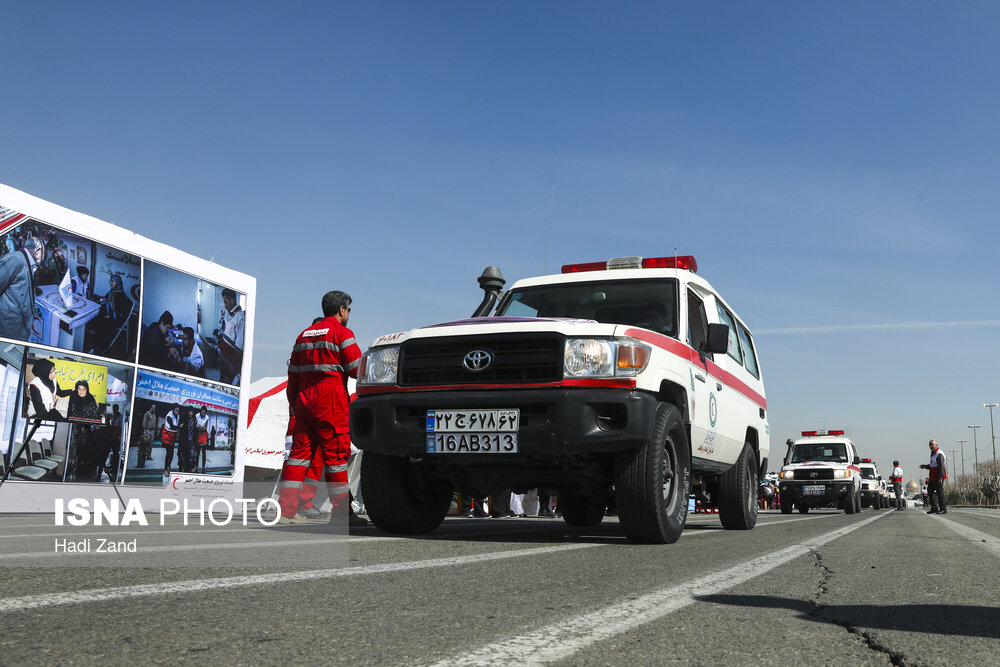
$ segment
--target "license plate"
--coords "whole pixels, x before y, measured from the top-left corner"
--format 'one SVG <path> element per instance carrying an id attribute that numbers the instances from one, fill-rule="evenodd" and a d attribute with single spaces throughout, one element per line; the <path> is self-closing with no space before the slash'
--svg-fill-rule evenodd
<path id="1" fill-rule="evenodd" d="M 821 485 L 815 485 L 811 486 L 804 486 L 802 490 L 803 495 L 823 495 L 825 492 L 825 486 Z"/>
<path id="2" fill-rule="evenodd" d="M 466 432 L 456 433 L 436 432 L 438 433 L 428 433 L 426 437 L 426 453 L 470 453 L 493 454 L 518 453 L 518 440 L 517 433 L 470 433 Z"/>
<path id="3" fill-rule="evenodd" d="M 519 409 L 488 409 L 486 410 L 427 410 L 426 433 L 517 433 L 519 425 Z"/>

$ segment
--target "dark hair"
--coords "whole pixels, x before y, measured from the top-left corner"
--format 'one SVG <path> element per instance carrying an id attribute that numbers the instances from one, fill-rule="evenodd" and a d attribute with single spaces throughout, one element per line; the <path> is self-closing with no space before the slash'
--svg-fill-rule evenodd
<path id="1" fill-rule="evenodd" d="M 321 320 L 326 319 L 323 317 L 316 317 L 312 322 L 313 325 L 317 324 L 317 323 L 323 321 Z"/>
<path id="2" fill-rule="evenodd" d="M 89 275 L 89 269 L 85 266 L 80 265 L 76 269 L 77 275 L 82 277 L 84 274 Z"/>
<path id="3" fill-rule="evenodd" d="M 159 318 L 158 323 L 162 324 L 171 325 L 173 324 L 173 317 L 170 311 L 164 311 Z"/>
<path id="4" fill-rule="evenodd" d="M 893 463 L 894 466 L 899 466 L 899 462 L 898 460 L 894 460 Z"/>
<path id="5" fill-rule="evenodd" d="M 335 315 L 340 311 L 341 307 L 349 307 L 352 303 L 352 299 L 347 293 L 336 290 L 326 292 L 322 299 L 322 309 L 324 316 L 329 317 Z"/>
<path id="6" fill-rule="evenodd" d="M 182 331 L 185 336 L 190 336 L 190 337 L 193 341 L 195 337 L 193 328 L 189 327 L 184 327 Z"/>
<path id="7" fill-rule="evenodd" d="M 89 383 L 85 380 L 80 379 L 82 380 L 79 380 L 75 383 L 74 390 L 82 386 L 87 389 L 88 394 L 90 391 L 89 387 Z"/>
<path id="8" fill-rule="evenodd" d="M 230 298 L 234 300 L 238 300 L 237 297 L 237 293 L 233 289 L 229 288 L 224 288 L 222 291 L 222 296 L 225 300 L 225 298 Z"/>
<path id="9" fill-rule="evenodd" d="M 33 374 L 37 377 L 41 377 L 46 380 L 48 379 L 48 375 L 54 367 L 54 363 L 48 359 L 42 358 L 35 361 L 32 367 Z"/>

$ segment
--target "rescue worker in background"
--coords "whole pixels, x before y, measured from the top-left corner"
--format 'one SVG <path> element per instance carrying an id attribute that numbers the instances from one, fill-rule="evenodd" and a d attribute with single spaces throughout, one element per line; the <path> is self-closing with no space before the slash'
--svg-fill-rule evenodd
<path id="1" fill-rule="evenodd" d="M 904 504 L 902 484 L 903 478 L 903 471 L 898 460 L 894 460 L 893 463 L 894 467 L 891 474 L 891 480 L 895 497 L 896 510 L 902 510 L 905 506 Z"/>
<path id="2" fill-rule="evenodd" d="M 934 439 L 928 441 L 931 454 L 929 464 L 921 464 L 920 468 L 929 470 L 928 487 L 928 501 L 932 507 L 926 514 L 941 513 L 947 513 L 943 485 L 947 477 L 945 456 Z"/>
<path id="3" fill-rule="evenodd" d="M 293 348 L 288 369 L 287 395 L 295 421 L 292 448 L 283 467 L 279 495 L 283 524 L 302 523 L 308 521 L 298 513 L 299 498 L 304 481 L 314 455 L 319 454 L 322 458 L 327 489 L 332 507 L 331 524 L 348 513 L 350 526 L 367 525 L 367 521 L 354 515 L 349 499 L 348 468 L 350 449 L 347 378 L 357 376 L 361 355 L 353 333 L 346 327 L 350 315 L 352 298 L 342 291 L 329 291 L 322 298 L 323 319 L 300 333 Z"/>

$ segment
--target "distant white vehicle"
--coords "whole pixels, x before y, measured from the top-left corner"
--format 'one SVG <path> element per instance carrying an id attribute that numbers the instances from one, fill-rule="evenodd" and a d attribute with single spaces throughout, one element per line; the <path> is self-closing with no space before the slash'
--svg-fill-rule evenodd
<path id="1" fill-rule="evenodd" d="M 851 515 L 861 510 L 861 461 L 854 443 L 845 436 L 844 430 L 815 430 L 802 432 L 802 437 L 789 445 L 780 476 L 779 486 L 781 511 L 786 514 L 791 513 L 794 506 L 801 513 L 807 513 L 810 507 L 820 507 L 831 504 Z"/>

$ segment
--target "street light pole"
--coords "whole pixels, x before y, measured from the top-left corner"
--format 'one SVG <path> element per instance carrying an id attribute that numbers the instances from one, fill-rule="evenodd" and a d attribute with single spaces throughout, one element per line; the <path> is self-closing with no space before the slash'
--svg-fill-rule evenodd
<path id="1" fill-rule="evenodd" d="M 980 428 L 980 425 L 968 425 L 968 428 L 973 429 L 974 439 L 974 451 L 975 461 L 974 474 L 978 474 L 978 459 L 977 448 L 976 433 L 976 429 Z"/>
<path id="2" fill-rule="evenodd" d="M 990 412 L 991 422 L 991 435 L 993 454 L 993 458 L 996 462 L 996 452 L 995 439 L 993 419 L 992 409 L 995 407 L 1000 407 L 1000 403 L 983 403 L 983 407 L 988 407 Z"/>
<path id="3" fill-rule="evenodd" d="M 960 444 L 961 451 L 962 455 L 962 475 L 965 476 L 964 459 L 964 444 L 967 440 L 963 439 L 959 439 L 955 441 Z"/>

